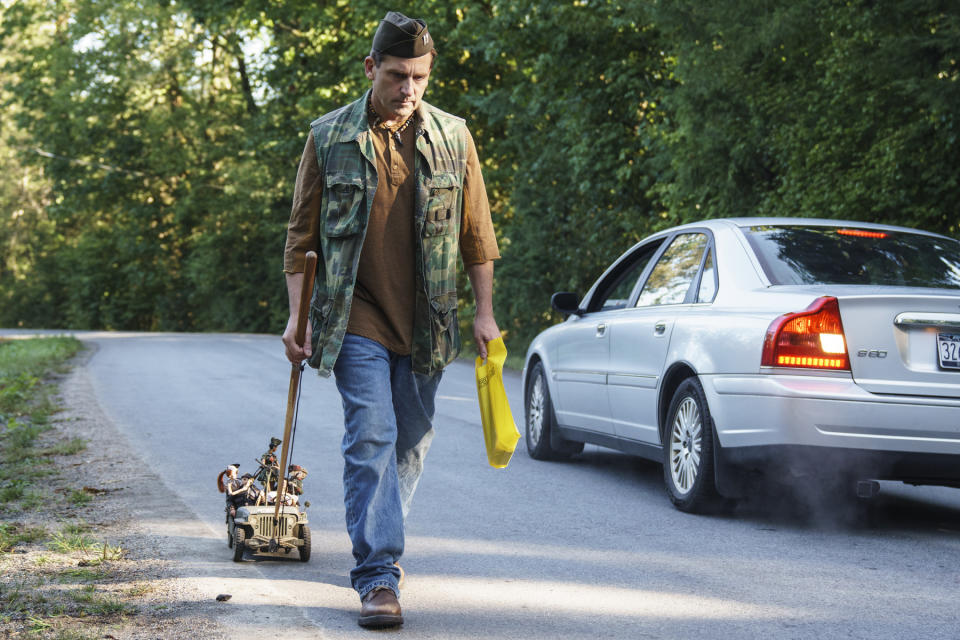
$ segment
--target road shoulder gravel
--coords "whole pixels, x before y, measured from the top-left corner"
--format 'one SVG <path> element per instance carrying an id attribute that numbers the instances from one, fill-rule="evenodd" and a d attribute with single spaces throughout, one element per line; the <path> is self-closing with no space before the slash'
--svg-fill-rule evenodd
<path id="1" fill-rule="evenodd" d="M 141 460 L 118 429 L 100 410 L 84 365 L 95 353 L 95 346 L 88 342 L 87 349 L 75 358 L 72 370 L 59 381 L 62 410 L 54 419 L 54 428 L 41 436 L 50 442 L 81 438 L 88 443 L 84 451 L 55 459 L 60 474 L 49 478 L 47 489 L 56 493 L 84 492 L 91 500 L 67 509 L 44 504 L 17 517 L 19 526 L 41 526 L 53 532 L 68 523 L 82 526 L 90 538 L 101 543 L 99 555 L 90 548 L 56 554 L 44 543 L 18 544 L 11 553 L 3 554 L 0 586 L 7 594 L 8 605 L 13 595 L 36 606 L 50 605 L 54 615 L 39 617 L 20 614 L 11 606 L 0 619 L 0 638 L 22 637 L 119 638 L 135 640 L 162 638 L 228 638 L 229 601 L 219 603 L 209 591 L 209 579 L 201 588 L 195 569 L 189 566 L 190 540 L 197 539 L 209 545 L 210 530 L 190 515 L 188 507 L 169 493 L 162 479 L 151 472 L 149 461 Z M 85 599 L 101 606 L 87 607 L 81 615 L 55 615 L 58 600 L 69 604 Z M 183 480 L 208 483 L 215 492 L 215 475 Z M 105 612 L 101 615 L 89 615 L 87 611 Z"/>

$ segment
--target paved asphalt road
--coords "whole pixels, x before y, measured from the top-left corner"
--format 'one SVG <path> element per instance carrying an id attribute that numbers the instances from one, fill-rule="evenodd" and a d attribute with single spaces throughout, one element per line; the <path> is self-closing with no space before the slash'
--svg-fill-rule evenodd
<path id="1" fill-rule="evenodd" d="M 731 515 L 702 517 L 676 512 L 664 495 L 660 465 L 592 446 L 572 462 L 546 463 L 529 459 L 522 440 L 508 469 L 495 471 L 486 464 L 471 362 L 457 362 L 446 371 L 439 393 L 436 437 L 407 526 L 404 636 L 420 639 L 687 638 L 960 638 L 960 490 L 886 484 L 866 509 L 846 499 L 778 494 L 740 504 Z M 161 531 L 203 531 L 181 539 L 183 559 L 209 597 L 230 591 L 239 638 L 259 621 L 296 630 L 289 637 L 353 638 L 371 635 L 356 626 L 358 601 L 347 580 L 352 559 L 343 521 L 339 448 L 343 413 L 333 380 L 306 374 L 293 460 L 310 469 L 305 485 L 313 536 L 312 561 L 249 561 L 235 565 L 225 543 L 221 494 L 216 493 L 214 477 L 227 463 L 241 462 L 241 472 L 251 471 L 270 437 L 282 435 L 289 369 L 275 336 L 80 333 L 97 350 L 86 366 L 101 407 L 189 507 L 181 523 L 157 521 Z M 523 404 L 518 374 L 507 379 L 512 409 L 522 429 Z"/>

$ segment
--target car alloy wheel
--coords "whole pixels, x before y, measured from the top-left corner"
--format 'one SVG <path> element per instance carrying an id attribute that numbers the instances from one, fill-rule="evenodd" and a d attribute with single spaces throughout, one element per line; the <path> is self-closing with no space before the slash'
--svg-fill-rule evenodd
<path id="1" fill-rule="evenodd" d="M 536 362 L 532 367 L 525 395 L 525 439 L 529 455 L 536 460 L 553 460 L 562 459 L 582 451 L 583 443 L 564 439 L 554 432 L 556 424 L 544 367 L 541 362 Z"/>
<path id="2" fill-rule="evenodd" d="M 673 477 L 673 483 L 682 494 L 690 493 L 700 471 L 700 461 L 703 450 L 703 423 L 700 417 L 700 409 L 694 399 L 687 397 L 680 404 L 675 415 L 670 433 L 670 473 Z"/>
<path id="3" fill-rule="evenodd" d="M 687 396 L 680 404 L 671 427 L 670 446 L 670 471 L 675 485 L 681 494 L 687 494 L 692 490 L 701 466 L 702 444 L 702 421 L 699 409 L 695 400 Z"/>
<path id="4" fill-rule="evenodd" d="M 546 417 L 546 404 L 548 401 L 546 397 L 545 386 L 545 381 L 541 370 L 538 370 L 531 386 L 527 416 L 527 434 L 529 442 L 534 448 L 539 444 L 544 432 L 544 421 Z"/>
<path id="5" fill-rule="evenodd" d="M 695 376 L 682 381 L 677 388 L 671 401 L 664 431 L 664 478 L 668 494 L 675 507 L 686 512 L 708 512 L 724 506 L 724 502 L 716 488 L 713 432 L 711 415 L 702 386 Z"/>

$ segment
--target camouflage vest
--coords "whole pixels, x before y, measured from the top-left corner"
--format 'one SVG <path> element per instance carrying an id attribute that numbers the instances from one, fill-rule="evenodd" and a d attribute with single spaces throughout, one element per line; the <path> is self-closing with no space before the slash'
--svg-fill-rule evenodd
<path id="1" fill-rule="evenodd" d="M 338 357 L 350 314 L 359 259 L 378 182 L 375 152 L 368 127 L 366 97 L 322 117 L 311 124 L 319 166 L 324 178 L 318 235 L 319 258 L 315 285 L 311 301 L 312 353 L 309 364 L 328 377 Z M 416 289 L 412 351 L 412 367 L 415 372 L 431 375 L 440 371 L 458 355 L 461 345 L 457 316 L 456 267 L 468 144 L 467 130 L 464 121 L 422 102 L 419 109 L 420 125 L 416 133 L 414 222 L 416 234 Z"/>

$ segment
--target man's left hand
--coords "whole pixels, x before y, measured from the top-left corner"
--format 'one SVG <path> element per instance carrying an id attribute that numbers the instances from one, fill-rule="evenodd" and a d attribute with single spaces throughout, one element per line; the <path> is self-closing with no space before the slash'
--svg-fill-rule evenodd
<path id="1" fill-rule="evenodd" d="M 474 320 L 473 336 L 477 346 L 478 353 L 485 361 L 487 357 L 487 343 L 490 341 L 500 337 L 500 331 L 492 314 L 490 315 L 477 315 Z"/>
<path id="2" fill-rule="evenodd" d="M 474 339 L 477 345 L 478 353 L 485 362 L 487 356 L 487 343 L 501 336 L 493 314 L 492 298 L 493 280 L 493 261 L 488 261 L 467 267 L 467 271 L 475 297 L 476 305 L 476 314 L 474 320 Z"/>

